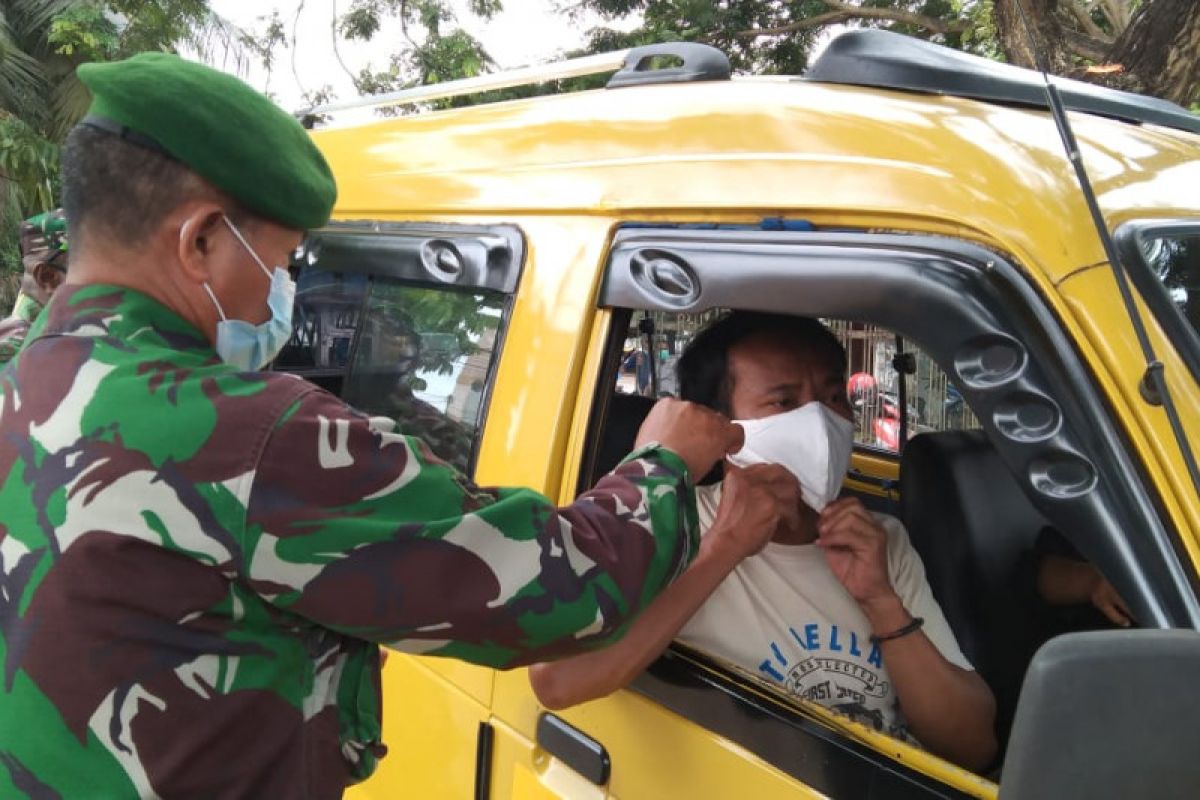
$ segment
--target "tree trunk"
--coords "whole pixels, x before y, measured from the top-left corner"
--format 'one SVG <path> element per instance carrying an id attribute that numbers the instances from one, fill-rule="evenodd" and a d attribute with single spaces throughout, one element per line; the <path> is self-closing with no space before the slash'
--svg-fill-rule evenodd
<path id="1" fill-rule="evenodd" d="M 1123 70 L 1110 85 L 1164 98 L 1186 106 L 1200 99 L 1200 4 L 1195 0 L 1145 0 L 1135 13 L 1129 25 L 1112 46 L 1108 55 L 1108 63 L 1121 65 Z"/>
<path id="2" fill-rule="evenodd" d="M 1007 60 L 1014 65 L 1037 70 L 1042 63 L 1051 74 L 1068 75 L 1076 68 L 1073 55 L 1066 45 L 1065 36 L 1070 21 L 1056 0 L 994 0 L 994 19 L 999 42 Z M 1018 3 L 1022 4 L 1025 12 L 1023 20 Z"/>
<path id="3" fill-rule="evenodd" d="M 1009 63 L 1037 69 L 1037 55 L 1041 56 L 1051 73 L 1085 80 L 1124 90 L 1165 98 L 1186 107 L 1200 98 L 1200 0 L 1143 0 L 1127 27 L 1110 43 L 1083 32 L 1069 5 L 1074 0 L 994 0 L 994 17 L 999 43 Z M 1032 30 L 1027 33 L 1016 3 L 1022 3 Z M 1087 63 L 1119 69 L 1088 72 Z"/>

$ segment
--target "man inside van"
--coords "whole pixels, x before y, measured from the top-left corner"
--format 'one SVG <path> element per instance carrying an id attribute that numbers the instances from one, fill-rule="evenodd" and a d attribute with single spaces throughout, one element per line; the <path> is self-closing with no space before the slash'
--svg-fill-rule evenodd
<path id="1" fill-rule="evenodd" d="M 725 465 L 723 481 L 697 489 L 702 538 L 701 552 L 683 576 L 650 605 L 621 640 L 603 649 L 561 661 L 535 665 L 530 672 L 533 689 L 546 707 L 560 708 L 607 695 L 631 682 L 676 638 L 782 685 L 790 693 L 816 702 L 897 737 L 909 739 L 962 766 L 979 771 L 989 767 L 998 749 L 993 730 L 995 703 L 990 689 L 964 658 L 925 578 L 923 566 L 900 521 L 892 517 L 868 512 L 856 498 L 835 499 L 848 468 L 853 438 L 852 414 L 846 391 L 844 350 L 834 336 L 816 319 L 733 311 L 700 333 L 680 358 L 678 373 L 682 398 L 713 408 L 740 422 L 746 431 L 746 446 Z M 722 512 L 721 497 L 741 490 L 743 464 L 780 463 L 798 478 L 802 497 L 796 517 L 780 517 L 760 553 L 736 548 L 727 530 L 746 523 Z"/>

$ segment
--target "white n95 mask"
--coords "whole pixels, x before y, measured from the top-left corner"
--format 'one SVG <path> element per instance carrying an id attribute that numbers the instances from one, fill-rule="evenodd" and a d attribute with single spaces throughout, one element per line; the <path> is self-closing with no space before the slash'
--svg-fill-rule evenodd
<path id="1" fill-rule="evenodd" d="M 836 497 L 848 471 L 853 444 L 854 425 L 820 402 L 811 402 L 791 411 L 755 420 L 733 420 L 744 428 L 745 442 L 738 452 L 726 457 L 734 464 L 742 467 L 763 463 L 782 465 L 795 475 L 801 487 L 803 502 L 819 513 Z"/>

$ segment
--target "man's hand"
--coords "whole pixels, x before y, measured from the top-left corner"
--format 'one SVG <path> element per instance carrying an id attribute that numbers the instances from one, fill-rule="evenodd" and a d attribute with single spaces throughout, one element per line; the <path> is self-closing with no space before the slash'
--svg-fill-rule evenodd
<path id="1" fill-rule="evenodd" d="M 1053 605 L 1075 605 L 1089 602 L 1108 619 L 1120 627 L 1130 627 L 1135 621 L 1127 605 L 1114 588 L 1095 566 L 1087 562 L 1052 553 L 1042 556 L 1038 566 L 1037 589 L 1040 598 Z"/>
<path id="2" fill-rule="evenodd" d="M 1094 567 L 1090 567 L 1095 573 L 1095 583 L 1091 591 L 1089 598 L 1092 604 L 1112 622 L 1121 627 L 1130 627 L 1134 617 L 1124 602 L 1113 586 Z"/>
<path id="3" fill-rule="evenodd" d="M 727 463 L 720 504 L 712 527 L 702 542 L 702 547 L 728 548 L 728 554 L 737 562 L 760 551 L 780 527 L 795 529 L 800 523 L 801 490 L 797 479 L 783 466 L 771 464 L 758 464 L 743 468 Z"/>
<path id="4" fill-rule="evenodd" d="M 799 517 L 800 493 L 796 480 L 786 469 L 777 465 L 757 465 L 745 469 L 731 468 L 727 475 L 716 520 L 701 542 L 700 552 L 690 566 L 636 618 L 624 637 L 609 646 L 563 660 L 534 665 L 528 674 L 539 701 L 549 709 L 563 708 L 606 695 L 626 685 L 642 672 L 664 649 L 742 559 L 761 548 L 780 523 L 790 517 Z"/>
<path id="5" fill-rule="evenodd" d="M 725 417 L 703 406 L 670 398 L 663 398 L 653 407 L 639 430 L 636 446 L 656 441 L 682 458 L 694 480 L 700 480 L 723 457 L 740 449 L 744 440 L 744 432 L 741 426 L 735 425 Z"/>
<path id="6" fill-rule="evenodd" d="M 821 512 L 817 527 L 819 536 L 815 543 L 823 549 L 827 561 L 833 574 L 870 617 L 870 606 L 892 601 L 896 596 L 889 579 L 887 560 L 887 535 L 857 498 L 842 498 L 831 503 Z"/>

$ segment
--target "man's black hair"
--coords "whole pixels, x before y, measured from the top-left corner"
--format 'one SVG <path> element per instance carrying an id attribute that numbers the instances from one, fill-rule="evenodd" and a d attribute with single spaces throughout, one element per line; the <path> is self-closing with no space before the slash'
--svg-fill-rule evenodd
<path id="1" fill-rule="evenodd" d="M 740 342 L 752 336 L 768 336 L 780 339 L 797 348 L 811 352 L 826 360 L 841 374 L 846 370 L 846 353 L 840 342 L 822 323 L 814 318 L 752 311 L 732 311 L 722 316 L 699 332 L 688 344 L 677 363 L 676 370 L 681 398 L 703 405 L 729 415 L 732 387 L 728 364 L 728 352 Z"/>
<path id="2" fill-rule="evenodd" d="M 69 133 L 62 154 L 63 203 L 69 227 L 68 236 L 70 242 L 80 242 L 83 230 L 130 247 L 144 243 L 170 213 L 187 201 L 208 195 L 216 196 L 215 191 L 185 165 L 165 155 L 126 141 L 115 135 L 86 125 L 78 125 Z M 243 213 L 232 205 L 229 213 L 236 225 Z"/>

